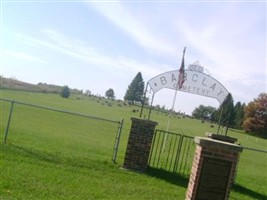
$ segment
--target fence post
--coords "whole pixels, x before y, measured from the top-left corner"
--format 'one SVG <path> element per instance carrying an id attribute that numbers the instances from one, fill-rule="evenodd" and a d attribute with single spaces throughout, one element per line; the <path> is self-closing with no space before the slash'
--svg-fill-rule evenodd
<path id="1" fill-rule="evenodd" d="M 177 150 L 177 152 L 174 164 L 173 173 L 177 172 L 178 167 L 179 163 L 180 156 L 182 149 L 184 135 L 180 135 L 180 138 Z"/>
<path id="2" fill-rule="evenodd" d="M 3 143 L 6 144 L 6 141 L 9 129 L 10 124 L 13 111 L 14 101 L 12 101 L 11 104 L 9 116 L 7 125 L 4 139 Z"/>
<path id="3" fill-rule="evenodd" d="M 115 142 L 113 157 L 112 161 L 114 162 L 112 163 L 116 163 L 117 156 L 120 140 L 120 138 L 122 130 L 124 119 L 121 119 L 120 123 L 119 121 L 118 131 Z"/>

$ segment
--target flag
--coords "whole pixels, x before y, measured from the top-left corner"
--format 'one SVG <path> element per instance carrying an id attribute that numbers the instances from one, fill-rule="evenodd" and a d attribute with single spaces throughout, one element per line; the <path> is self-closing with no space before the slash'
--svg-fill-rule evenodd
<path id="1" fill-rule="evenodd" d="M 174 110 L 175 103 L 178 90 L 178 88 L 181 89 L 185 81 L 185 75 L 184 62 L 184 58 L 186 47 L 185 47 L 183 51 L 183 53 L 182 62 L 179 70 L 179 74 L 178 78 L 177 85 L 174 96 L 173 101 L 172 107 L 169 114 L 169 118 L 166 131 L 168 132 L 172 114 Z M 167 141 L 168 135 L 168 134 L 169 133 L 165 134 L 163 143 L 162 148 L 162 152 L 164 152 L 165 146 Z"/>
<path id="2" fill-rule="evenodd" d="M 178 88 L 181 89 L 185 81 L 185 75 L 184 62 L 184 58 L 186 47 L 185 47 L 183 51 L 183 56 L 181 65 L 179 71 L 178 84 Z"/>

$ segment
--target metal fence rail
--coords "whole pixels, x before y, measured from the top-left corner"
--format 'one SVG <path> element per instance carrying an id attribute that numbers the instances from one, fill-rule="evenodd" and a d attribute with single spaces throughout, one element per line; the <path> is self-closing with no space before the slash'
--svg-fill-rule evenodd
<path id="1" fill-rule="evenodd" d="M 195 143 L 194 145 L 193 137 L 181 134 L 163 131 L 164 130 L 156 130 L 154 136 L 150 154 L 149 162 L 149 166 L 152 167 L 165 170 L 170 172 L 177 173 L 185 176 L 189 176 L 191 169 L 192 162 L 195 148 Z"/>
<path id="2" fill-rule="evenodd" d="M 242 185 L 246 185 L 248 188 L 253 189 L 257 184 L 262 186 L 262 191 L 256 191 L 263 194 L 265 193 L 266 195 L 267 183 L 267 175 L 266 171 L 267 167 L 267 151 L 265 150 L 257 149 L 243 146 L 243 151 L 241 152 L 238 164 L 237 175 L 236 173 L 235 183 L 241 184 Z M 261 177 L 259 177 L 259 174 L 261 174 Z M 261 172 L 263 173 L 258 173 Z"/>
<path id="3" fill-rule="evenodd" d="M 195 153 L 195 142 L 193 141 L 193 137 L 188 136 L 178 133 L 172 133 L 160 130 L 156 130 L 154 136 L 150 154 L 149 166 L 153 168 L 160 169 L 187 177 L 189 177 L 191 170 L 192 165 L 193 157 Z M 243 146 L 243 151 L 240 156 L 237 168 L 236 176 L 234 181 L 236 185 L 235 184 L 234 190 L 240 192 L 241 198 L 249 196 L 249 198 L 254 199 L 266 199 L 267 173 L 263 173 L 267 170 L 267 151 Z"/>
<path id="4" fill-rule="evenodd" d="M 43 149 L 47 148 L 56 152 L 60 152 L 67 147 L 68 150 L 74 153 L 78 149 L 87 152 L 89 157 L 99 159 L 111 159 L 115 163 L 117 158 L 117 154 L 119 146 L 119 142 L 123 124 L 123 119 L 118 121 L 72 112 L 21 102 L 0 98 L 1 104 L 1 130 L 4 134 L 3 139 L 3 143 L 15 143 L 13 144 Z"/>

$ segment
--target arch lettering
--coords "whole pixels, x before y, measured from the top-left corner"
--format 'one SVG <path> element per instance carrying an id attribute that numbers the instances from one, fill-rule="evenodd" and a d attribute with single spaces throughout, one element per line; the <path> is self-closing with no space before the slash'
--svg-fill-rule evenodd
<path id="1" fill-rule="evenodd" d="M 189 70 L 185 70 L 185 81 L 182 88 L 179 91 L 190 93 L 203 96 L 214 98 L 218 100 L 220 104 L 222 103 L 228 94 L 228 92 L 224 86 L 218 81 L 212 77 L 202 72 Z M 178 69 L 173 71 L 170 71 L 159 75 L 153 78 L 148 81 L 148 84 L 154 93 L 155 93 L 164 88 L 166 88 L 176 90 L 177 88 L 177 81 L 179 73 Z"/>

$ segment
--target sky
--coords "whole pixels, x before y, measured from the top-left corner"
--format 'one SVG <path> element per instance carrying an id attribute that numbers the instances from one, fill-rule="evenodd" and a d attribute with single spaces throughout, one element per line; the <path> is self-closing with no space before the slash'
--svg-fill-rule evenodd
<path id="1" fill-rule="evenodd" d="M 180 68 L 184 47 L 186 47 L 185 60 L 185 67 L 196 62 L 200 64 L 210 76 L 217 80 L 232 94 L 234 102 L 248 103 L 254 100 L 261 92 L 267 92 L 267 64 L 266 47 L 267 5 L 266 1 L 123 1 L 24 1 L 0 0 L 1 18 L 0 34 L 1 40 L 1 75 L 8 78 L 12 77 L 19 80 L 35 84 L 40 82 L 49 84 L 64 85 L 81 90 L 89 90 L 94 94 L 104 96 L 106 91 L 111 87 L 114 91 L 117 99 L 123 99 L 129 85 L 138 72 L 141 72 L 145 83 L 157 75 Z M 191 114 L 195 108 L 200 105 L 219 107 L 219 102 L 215 99 L 178 91 L 176 97 L 175 110 Z M 163 89 L 155 94 L 153 105 L 160 105 L 171 109 L 175 93 L 174 90 Z M 151 99 L 151 92 L 146 95 Z"/>

